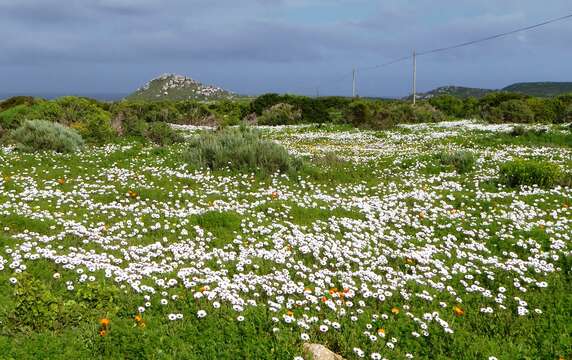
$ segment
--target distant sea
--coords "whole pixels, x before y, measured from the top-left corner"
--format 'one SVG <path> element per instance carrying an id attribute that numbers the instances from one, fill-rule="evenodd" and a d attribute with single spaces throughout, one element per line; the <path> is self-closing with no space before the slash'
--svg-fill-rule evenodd
<path id="1" fill-rule="evenodd" d="M 9 98 L 15 96 L 27 96 L 40 97 L 46 99 L 52 99 L 64 96 L 76 96 L 85 97 L 102 101 L 115 101 L 120 100 L 130 94 L 122 93 L 36 93 L 30 92 L 32 93 L 0 93 L 0 100 Z"/>

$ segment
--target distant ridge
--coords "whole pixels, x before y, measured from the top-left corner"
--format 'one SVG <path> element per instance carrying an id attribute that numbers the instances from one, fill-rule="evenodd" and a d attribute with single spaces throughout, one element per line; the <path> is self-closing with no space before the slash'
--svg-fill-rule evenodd
<path id="1" fill-rule="evenodd" d="M 200 100 L 204 101 L 234 98 L 236 95 L 220 87 L 212 85 L 205 85 L 189 77 L 173 74 L 164 74 L 151 80 L 132 94 L 126 97 L 127 100 L 164 101 L 165 100 Z"/>
<path id="2" fill-rule="evenodd" d="M 427 92 L 418 94 L 417 99 L 429 99 L 438 96 L 445 95 L 449 95 L 461 98 L 473 97 L 480 98 L 492 92 L 496 92 L 503 91 L 521 93 L 527 95 L 541 97 L 550 97 L 572 92 L 572 82 L 524 82 L 513 84 L 499 90 L 454 86 L 445 86 L 437 88 Z"/>
<path id="3" fill-rule="evenodd" d="M 503 91 L 507 91 L 521 93 L 528 95 L 542 97 L 550 97 L 572 92 L 572 82 L 523 82 L 521 83 L 516 83 L 504 88 Z"/>

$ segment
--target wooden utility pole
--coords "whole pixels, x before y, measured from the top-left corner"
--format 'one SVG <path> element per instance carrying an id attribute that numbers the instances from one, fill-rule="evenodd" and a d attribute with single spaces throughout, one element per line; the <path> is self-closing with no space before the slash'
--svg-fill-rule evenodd
<path id="1" fill-rule="evenodd" d="M 416 52 L 414 49 L 413 54 L 413 103 L 414 107 L 416 103 L 416 79 L 417 75 L 416 66 Z"/>
<path id="2" fill-rule="evenodd" d="M 355 98 L 356 96 L 356 70 L 354 67 L 353 72 L 352 90 L 352 97 Z"/>

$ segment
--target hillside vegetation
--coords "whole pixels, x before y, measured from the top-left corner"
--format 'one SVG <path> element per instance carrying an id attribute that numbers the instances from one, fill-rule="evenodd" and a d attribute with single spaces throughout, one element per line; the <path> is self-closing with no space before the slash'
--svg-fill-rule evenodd
<path id="1" fill-rule="evenodd" d="M 499 90 L 491 89 L 475 88 L 459 86 L 445 86 L 437 88 L 427 92 L 417 94 L 417 99 L 425 100 L 444 95 L 448 95 L 464 99 L 472 97 L 476 98 L 480 98 L 494 92 L 509 92 L 522 94 L 530 96 L 543 97 L 553 97 L 572 92 L 572 82 L 524 82 L 513 84 Z M 411 99 L 410 95 L 407 99 Z"/>
<path id="2" fill-rule="evenodd" d="M 520 93 L 532 96 L 545 97 L 557 96 L 566 93 L 572 92 L 572 82 L 526 82 L 524 83 L 517 83 L 504 88 L 503 91 Z"/>
<path id="3" fill-rule="evenodd" d="M 180 75 L 170 74 L 164 74 L 150 81 L 125 99 L 130 100 L 161 101 L 169 100 L 173 101 L 182 100 L 212 100 L 229 99 L 236 96 L 228 91 L 219 87 L 211 85 L 205 85 L 191 78 Z"/>

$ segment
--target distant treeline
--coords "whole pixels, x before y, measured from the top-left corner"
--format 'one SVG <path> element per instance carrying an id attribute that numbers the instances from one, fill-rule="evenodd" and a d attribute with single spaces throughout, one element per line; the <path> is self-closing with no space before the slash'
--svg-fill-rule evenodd
<path id="1" fill-rule="evenodd" d="M 517 123 L 572 123 L 572 94 L 551 98 L 538 98 L 515 93 L 495 92 L 480 98 L 461 98 L 445 95 L 418 102 L 414 107 L 410 102 L 399 100 L 354 99 L 341 97 L 323 97 L 315 98 L 293 95 L 266 94 L 253 99 L 222 100 L 210 102 L 191 101 L 137 102 L 122 101 L 109 103 L 81 97 L 63 97 L 51 100 L 28 97 L 14 97 L 0 102 L 0 136 L 20 127 L 25 120 L 45 120 L 58 123 L 76 130 L 87 142 L 102 143 L 119 135 L 130 135 L 137 136 L 148 133 L 152 123 L 166 123 L 223 126 L 243 123 L 269 125 L 279 125 L 305 123 L 347 123 L 359 127 L 379 129 L 387 128 L 399 123 L 414 123 L 443 121 L 448 119 L 475 118 L 494 123 L 512 122 Z"/>

